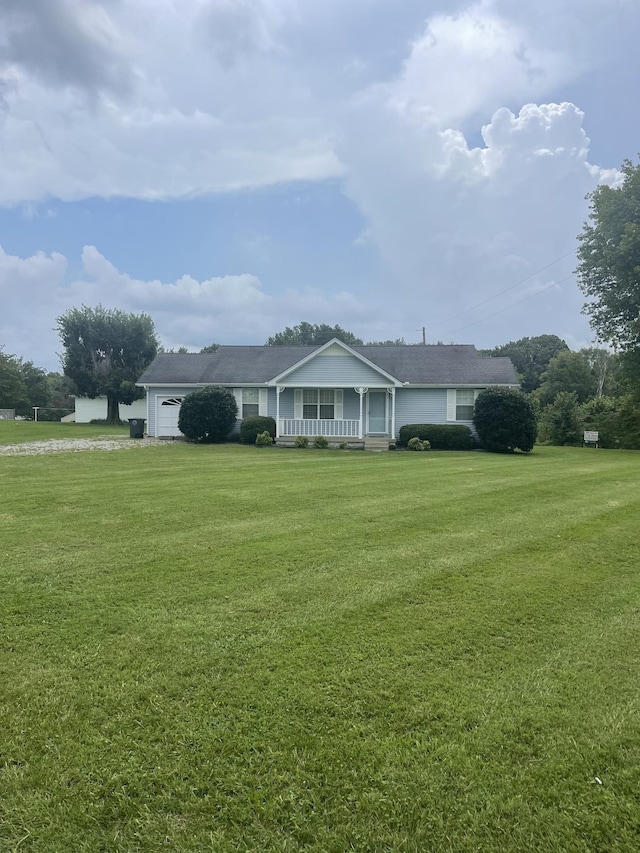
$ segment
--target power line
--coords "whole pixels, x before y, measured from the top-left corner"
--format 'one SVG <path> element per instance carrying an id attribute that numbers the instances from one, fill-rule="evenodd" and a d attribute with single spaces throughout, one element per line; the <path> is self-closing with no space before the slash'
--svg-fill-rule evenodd
<path id="1" fill-rule="evenodd" d="M 460 313 L 462 314 L 470 312 L 486 304 L 496 298 L 519 286 L 569 256 L 575 253 L 576 248 L 574 248 L 522 279 L 482 301 L 468 308 L 464 309 L 457 315 L 442 321 L 442 326 L 457 319 Z"/>
<path id="2" fill-rule="evenodd" d="M 462 331 L 474 325 L 484 322 L 521 304 L 526 301 L 535 297 L 572 278 L 573 277 L 573 273 L 558 281 L 554 281 L 546 287 L 524 298 L 501 309 L 486 317 L 471 322 L 462 327 L 453 330 L 451 333 L 452 334 Z"/>

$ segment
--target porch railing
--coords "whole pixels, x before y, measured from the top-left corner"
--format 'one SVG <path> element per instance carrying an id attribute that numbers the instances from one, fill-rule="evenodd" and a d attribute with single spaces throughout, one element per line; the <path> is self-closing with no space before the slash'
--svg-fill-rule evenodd
<path id="1" fill-rule="evenodd" d="M 327 437 L 335 437 L 358 438 L 360 434 L 360 420 L 319 420 L 297 419 L 279 419 L 279 436 L 314 436 L 321 435 Z"/>

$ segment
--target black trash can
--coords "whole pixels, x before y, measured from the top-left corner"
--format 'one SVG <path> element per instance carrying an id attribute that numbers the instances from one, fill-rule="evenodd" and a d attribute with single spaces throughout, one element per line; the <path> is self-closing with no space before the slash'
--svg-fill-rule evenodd
<path id="1" fill-rule="evenodd" d="M 136 418 L 129 419 L 130 434 L 130 438 L 143 438 L 144 434 L 144 419 Z"/>

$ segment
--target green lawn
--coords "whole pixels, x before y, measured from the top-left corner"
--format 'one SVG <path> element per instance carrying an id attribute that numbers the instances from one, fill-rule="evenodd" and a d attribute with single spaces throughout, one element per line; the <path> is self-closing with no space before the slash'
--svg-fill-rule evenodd
<path id="1" fill-rule="evenodd" d="M 640 850 L 640 453 L 542 447 L 526 457 L 471 453 L 377 453 L 266 449 L 174 443 L 140 450 L 0 458 L 0 851 L 51 853 L 155 851 L 406 851 L 443 853 Z"/>
<path id="2" fill-rule="evenodd" d="M 63 440 L 78 438 L 96 438 L 107 435 L 111 437 L 129 435 L 129 426 L 107 426 L 103 424 L 84 424 L 38 421 L 20 421 L 0 420 L 0 445 L 16 444 L 54 439 Z"/>

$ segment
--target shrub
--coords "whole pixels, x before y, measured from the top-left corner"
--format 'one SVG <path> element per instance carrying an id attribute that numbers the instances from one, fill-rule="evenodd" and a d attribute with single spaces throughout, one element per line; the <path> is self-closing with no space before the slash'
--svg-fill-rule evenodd
<path id="1" fill-rule="evenodd" d="M 319 435 L 314 438 L 314 447 L 323 449 L 328 447 L 329 442 L 324 436 Z"/>
<path id="2" fill-rule="evenodd" d="M 600 447 L 608 448 L 640 449 L 640 406 L 637 399 L 632 394 L 614 398 L 610 397 L 595 398 L 582 406 L 581 411 L 584 421 L 584 429 L 598 430 Z"/>
<path id="3" fill-rule="evenodd" d="M 341 443 L 340 441 L 339 448 L 343 450 L 349 449 L 348 448 L 348 442 L 344 441 L 342 441 Z"/>
<path id="4" fill-rule="evenodd" d="M 236 422 L 237 406 L 234 395 L 224 387 L 218 386 L 208 386 L 200 390 L 188 394 L 184 399 L 180 408 L 178 423 L 178 427 L 188 440 L 209 443 L 221 442 L 226 439 Z"/>
<path id="5" fill-rule="evenodd" d="M 263 416 L 248 416 L 243 419 L 240 426 L 240 440 L 242 443 L 255 444 L 258 435 L 266 431 L 274 438 L 276 433 L 276 424 L 274 418 Z"/>
<path id="6" fill-rule="evenodd" d="M 577 446 L 582 442 L 583 424 L 580 410 L 577 403 L 577 397 L 575 393 L 563 391 L 558 393 L 552 403 L 545 408 L 540 417 L 540 439 L 556 446 Z"/>
<path id="7" fill-rule="evenodd" d="M 533 448 L 537 435 L 537 417 L 530 401 L 520 390 L 498 387 L 484 389 L 478 396 L 474 408 L 474 423 L 481 445 L 486 449 L 493 452 L 511 452 L 517 449 L 528 452 Z"/>
<path id="8" fill-rule="evenodd" d="M 303 436 L 299 435 L 301 436 L 297 436 L 294 442 L 294 447 L 299 448 L 304 448 L 308 447 L 309 440 L 307 436 Z"/>
<path id="9" fill-rule="evenodd" d="M 400 428 L 398 442 L 399 446 L 407 446 L 409 440 L 413 437 L 417 437 L 422 441 L 429 441 L 431 449 L 444 450 L 471 450 L 477 445 L 470 429 L 466 425 L 458 424 L 408 424 Z"/>
<path id="10" fill-rule="evenodd" d="M 271 446 L 274 440 L 272 436 L 269 431 L 265 430 L 257 435 L 255 440 L 255 444 L 260 447 L 267 446 Z"/>
<path id="11" fill-rule="evenodd" d="M 422 451 L 425 449 L 423 443 L 419 437 L 412 437 L 407 443 L 408 449 L 412 451 Z"/>

